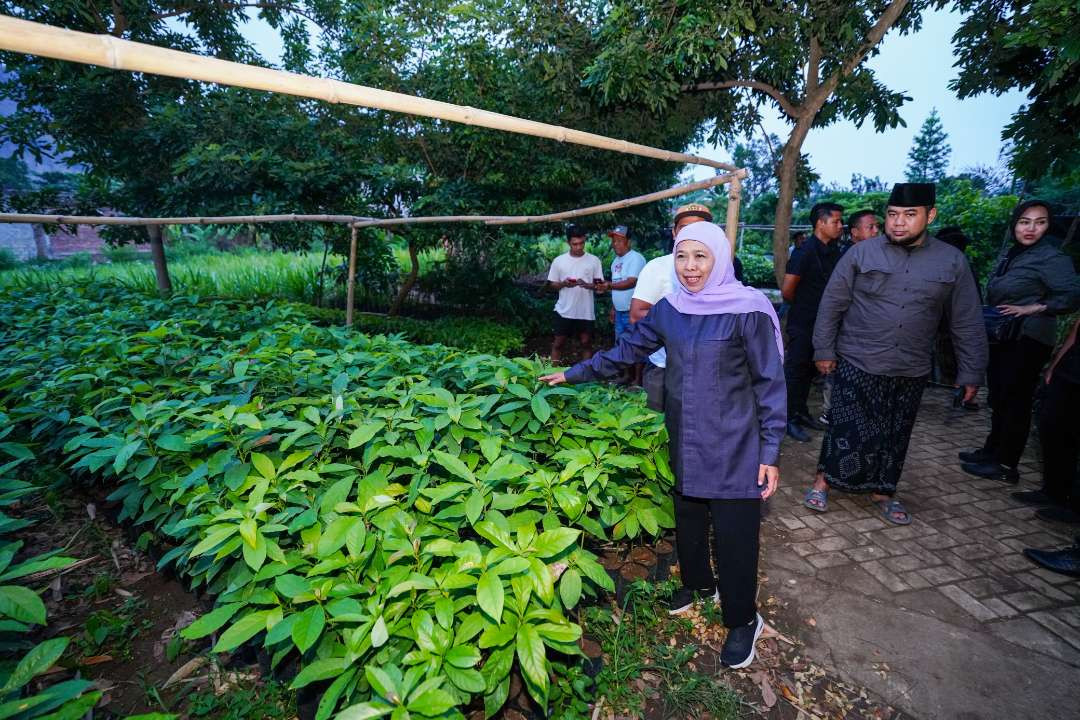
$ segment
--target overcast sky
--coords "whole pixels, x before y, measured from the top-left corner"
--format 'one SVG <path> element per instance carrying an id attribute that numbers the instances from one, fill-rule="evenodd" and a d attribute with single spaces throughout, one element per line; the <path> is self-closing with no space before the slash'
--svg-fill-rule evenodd
<path id="1" fill-rule="evenodd" d="M 959 25 L 961 16 L 947 11 L 925 13 L 923 28 L 917 33 L 904 36 L 888 34 L 883 41 L 880 54 L 868 62 L 880 80 L 891 89 L 903 91 L 913 99 L 903 106 L 901 113 L 908 126 L 877 134 L 869 123 L 858 129 L 849 121 L 811 130 L 802 148 L 825 183 L 848 184 L 854 172 L 870 177 L 878 176 L 890 183 L 902 180 L 908 152 L 913 138 L 932 108 L 937 108 L 952 148 L 950 172 L 959 172 L 973 165 L 996 165 L 1001 146 L 1000 131 L 1024 100 L 1023 92 L 1014 91 L 999 97 L 986 95 L 960 102 L 948 88 L 948 83 L 956 74 L 952 52 L 951 37 Z M 243 30 L 262 55 L 274 63 L 280 62 L 281 39 L 263 22 L 254 18 Z M 786 141 L 790 129 L 778 113 L 766 116 L 765 129 Z M 689 151 L 722 160 L 731 159 L 727 148 L 697 147 Z M 706 177 L 713 171 L 700 166 L 690 173 L 696 178 Z"/>

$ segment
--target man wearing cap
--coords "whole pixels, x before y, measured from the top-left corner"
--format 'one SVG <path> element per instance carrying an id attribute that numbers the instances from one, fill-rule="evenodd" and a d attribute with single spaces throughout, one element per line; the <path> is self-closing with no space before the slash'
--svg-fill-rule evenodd
<path id="1" fill-rule="evenodd" d="M 838 262 L 823 295 L 813 335 L 814 357 L 820 373 L 835 373 L 830 423 L 823 440 L 816 479 L 803 502 L 813 510 L 826 511 L 829 488 L 855 493 L 869 493 L 887 521 L 900 525 L 910 524 L 912 518 L 895 496 L 923 390 L 931 370 L 931 355 L 936 332 L 944 315 L 954 342 L 958 366 L 957 383 L 963 386 L 965 400 L 973 399 L 985 373 L 988 350 L 979 297 L 966 258 L 957 249 L 928 235 L 927 226 L 936 218 L 935 187 L 932 183 L 903 183 L 895 186 L 888 201 L 884 235 L 855 244 Z"/>
<path id="2" fill-rule="evenodd" d="M 602 264 L 596 256 L 585 252 L 586 235 L 584 230 L 575 225 L 570 225 L 566 231 L 569 251 L 560 255 L 553 260 L 548 275 L 548 281 L 552 289 L 558 291 L 559 297 L 554 309 L 553 326 L 554 337 L 551 352 L 552 364 L 559 364 L 567 338 L 573 335 L 577 337 L 581 346 L 583 359 L 592 357 L 591 341 L 595 317 L 595 303 L 594 292 L 599 284 L 603 284 Z"/>
<path id="3" fill-rule="evenodd" d="M 611 243 L 611 247 L 616 256 L 611 265 L 611 281 L 605 285 L 603 289 L 610 289 L 612 298 L 614 331 L 616 340 L 630 327 L 630 308 L 634 288 L 637 284 L 639 275 L 646 264 L 644 256 L 632 248 L 627 225 L 618 225 L 607 233 Z"/>
<path id="4" fill-rule="evenodd" d="M 669 253 L 649 261 L 640 272 L 632 296 L 630 307 L 630 323 L 636 322 L 647 315 L 652 306 L 674 290 L 674 257 Z M 646 391 L 648 408 L 663 412 L 664 369 L 666 365 L 666 351 L 662 348 L 649 357 L 643 372 L 642 383 Z M 674 215 L 672 235 L 673 239 L 684 226 L 701 221 L 711 221 L 713 216 L 709 208 L 703 204 L 693 203 L 677 208 Z M 734 258 L 737 279 L 741 279 L 741 267 Z"/>

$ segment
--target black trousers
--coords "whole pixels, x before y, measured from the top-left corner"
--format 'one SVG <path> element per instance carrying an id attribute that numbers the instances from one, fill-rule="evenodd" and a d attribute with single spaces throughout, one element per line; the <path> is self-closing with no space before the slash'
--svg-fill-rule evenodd
<path id="1" fill-rule="evenodd" d="M 990 345 L 988 384 L 992 407 L 991 430 L 983 446 L 986 450 L 994 453 L 998 462 L 1010 468 L 1016 467 L 1025 449 L 1031 422 L 1033 398 L 1041 372 L 1051 356 L 1052 348 L 1028 337 L 1022 337 L 1018 340 Z"/>
<path id="2" fill-rule="evenodd" d="M 785 355 L 784 368 L 787 391 L 788 420 L 792 420 L 803 414 L 809 415 L 807 402 L 812 382 L 817 373 L 813 360 L 812 328 L 788 325 L 788 338 Z"/>
<path id="3" fill-rule="evenodd" d="M 1078 457 L 1080 453 L 1080 424 L 1078 420 L 1080 404 L 1080 384 L 1059 376 L 1053 376 L 1041 406 L 1039 420 L 1039 433 L 1043 451 L 1043 490 L 1054 499 L 1080 513 L 1080 496 L 1075 487 Z"/>
<path id="4" fill-rule="evenodd" d="M 719 588 L 724 624 L 730 628 L 746 625 L 755 619 L 761 501 L 756 499 L 714 500 L 690 498 L 676 492 L 674 498 L 678 560 L 683 586 L 708 595 Z M 709 520 L 711 514 L 715 544 L 715 577 L 709 561 Z"/>

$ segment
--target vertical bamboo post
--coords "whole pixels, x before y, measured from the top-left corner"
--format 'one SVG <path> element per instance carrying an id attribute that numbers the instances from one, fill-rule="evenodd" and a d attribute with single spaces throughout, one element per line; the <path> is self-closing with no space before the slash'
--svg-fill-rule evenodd
<path id="1" fill-rule="evenodd" d="M 358 231 L 357 227 L 352 227 L 349 256 L 349 265 L 347 285 L 346 314 L 346 327 L 351 328 L 353 324 L 355 283 Z"/>
<path id="2" fill-rule="evenodd" d="M 736 244 L 738 236 L 738 228 L 741 198 L 741 180 L 738 176 L 734 176 L 729 183 L 725 232 L 731 245 L 732 258 L 736 252 Z"/>
<path id="3" fill-rule="evenodd" d="M 149 238 L 152 259 L 155 271 L 157 285 L 160 295 L 167 296 L 173 291 L 168 269 L 162 238 L 164 226 L 151 224 L 146 227 Z"/>

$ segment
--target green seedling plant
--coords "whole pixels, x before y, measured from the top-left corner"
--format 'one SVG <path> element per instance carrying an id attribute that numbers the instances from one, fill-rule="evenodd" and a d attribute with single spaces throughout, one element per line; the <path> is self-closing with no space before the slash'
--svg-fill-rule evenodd
<path id="1" fill-rule="evenodd" d="M 535 379 L 543 370 L 531 360 L 500 358 L 311 324 L 293 305 L 256 304 L 178 294 L 165 301 L 116 287 L 78 285 L 0 298 L 0 402 L 8 403 L 14 433 L 59 457 L 84 481 L 106 484 L 121 516 L 164 550 L 159 562 L 216 599 L 216 607 L 182 632 L 184 641 L 211 640 L 213 652 L 229 652 L 248 644 L 264 647 L 274 668 L 294 658 L 301 668 L 289 688 L 318 684 L 318 719 L 375 712 L 398 717 L 456 716 L 477 700 L 492 717 L 506 702 L 512 672 L 519 672 L 534 702 L 551 710 L 570 706 L 581 631 L 574 618 L 581 601 L 614 589 L 593 551 L 600 541 L 656 535 L 672 525 L 664 427 L 638 400 L 600 388 L 541 388 Z"/>

